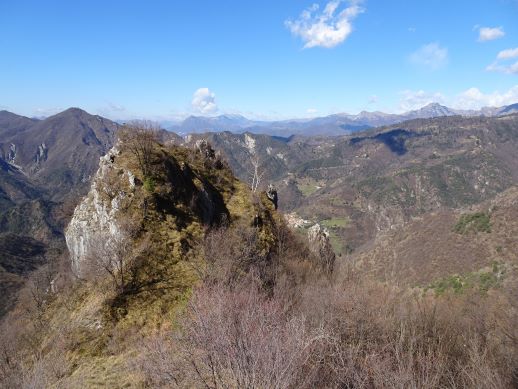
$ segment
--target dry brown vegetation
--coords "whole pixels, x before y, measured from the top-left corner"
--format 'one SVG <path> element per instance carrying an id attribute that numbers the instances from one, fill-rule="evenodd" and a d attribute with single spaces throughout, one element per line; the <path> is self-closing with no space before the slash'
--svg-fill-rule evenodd
<path id="1" fill-rule="evenodd" d="M 158 135 L 159 127 L 152 122 L 146 121 L 136 121 L 125 125 L 125 126 L 119 129 L 118 135 L 123 147 L 127 148 L 133 155 L 138 163 L 141 172 L 144 177 L 148 177 L 151 173 L 153 162 L 154 152 L 155 146 L 158 140 Z"/>
<path id="2" fill-rule="evenodd" d="M 34 273 L 16 308 L 2 324 L 0 334 L 0 386 L 7 388 L 69 388 L 96 387 L 211 388 L 512 388 L 518 385 L 518 278 L 510 275 L 497 286 L 488 290 L 466 289 L 459 293 L 447 290 L 439 295 L 382 277 L 357 263 L 341 261 L 330 275 L 320 261 L 284 223 L 264 196 L 246 191 L 222 164 L 218 169 L 198 155 L 176 147 L 170 150 L 155 145 L 148 172 L 157 185 L 152 191 L 138 187 L 134 199 L 150 198 L 148 211 L 145 216 L 137 206 L 125 216 L 140 217 L 139 231 L 130 232 L 134 243 L 100 241 L 91 279 L 71 281 L 61 263 Z M 219 194 L 225 217 L 205 222 L 206 211 L 194 195 L 204 190 Z M 514 247 L 512 238 L 501 231 L 503 217 L 496 210 L 492 213 L 493 233 L 482 238 L 498 237 L 503 253 Z M 170 177 L 186 182 L 182 187 L 171 186 Z M 474 239 L 474 235 L 455 235 L 452 239 Z M 517 206 L 509 200 L 505 207 Z M 444 228 L 454 235 L 450 225 Z"/>
<path id="3" fill-rule="evenodd" d="M 516 286 L 484 296 L 476 293 L 459 296 L 423 296 L 364 279 L 347 272 L 338 275 L 333 283 L 319 276 L 298 287 L 295 299 L 279 289 L 272 297 L 259 287 L 253 275 L 247 275 L 241 282 L 230 285 L 221 283 L 200 286 L 193 296 L 179 331 L 165 333 L 146 341 L 140 366 L 150 387 L 263 388 L 471 388 L 509 388 L 517 385 L 516 368 L 518 361 L 516 315 Z"/>
<path id="4" fill-rule="evenodd" d="M 337 269 L 331 280 L 299 259 L 307 255 L 291 241 L 289 252 L 293 260 L 292 267 L 284 267 L 277 273 L 274 291 L 264 289 L 259 270 L 249 266 L 251 259 L 258 258 L 249 249 L 254 246 L 249 240 L 230 235 L 228 230 L 217 230 L 208 236 L 206 252 L 214 263 L 210 275 L 192 296 L 179 330 L 162 333 L 144 341 L 144 352 L 139 365 L 150 387 L 261 388 L 437 388 L 441 387 L 464 388 L 512 388 L 517 384 L 516 368 L 518 361 L 517 295 L 518 285 L 513 279 L 503 287 L 486 293 L 471 291 L 462 294 L 448 293 L 440 296 L 376 281 L 369 274 L 350 265 Z M 247 264 L 245 272 L 238 264 L 240 257 Z M 293 280 L 296 273 L 297 282 L 282 282 L 287 278 Z"/>

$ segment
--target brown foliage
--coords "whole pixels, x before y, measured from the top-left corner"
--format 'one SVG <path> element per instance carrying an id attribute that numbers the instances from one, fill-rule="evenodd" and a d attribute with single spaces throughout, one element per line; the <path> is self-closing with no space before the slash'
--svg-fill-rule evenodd
<path id="1" fill-rule="evenodd" d="M 313 326 L 322 326 L 328 335 L 321 359 L 326 361 L 318 375 L 322 378 L 321 387 L 353 387 L 368 388 L 375 387 L 394 388 L 481 387 L 496 388 L 513 387 L 516 383 L 513 368 L 516 364 L 517 351 L 502 330 L 502 326 L 513 329 L 516 325 L 508 315 L 509 301 L 502 302 L 495 296 L 485 296 L 478 294 L 460 296 L 448 296 L 438 299 L 434 296 L 424 296 L 365 279 L 343 279 L 334 284 L 317 282 L 304 288 L 299 310 Z M 506 317 L 495 321 L 496 313 Z"/>
<path id="2" fill-rule="evenodd" d="M 0 388 L 41 388 L 50 386 L 55 383 L 68 372 L 70 366 L 66 359 L 64 341 L 60 331 L 59 338 L 54 339 L 47 351 L 43 353 L 40 347 L 43 338 L 47 333 L 49 325 L 46 308 L 54 301 L 58 293 L 66 294 L 70 285 L 71 277 L 68 256 L 63 255 L 53 259 L 30 275 L 24 287 L 19 293 L 17 305 L 0 323 Z"/>
<path id="3" fill-rule="evenodd" d="M 134 242 L 139 232 L 139 224 L 127 218 L 119 218 L 117 226 L 119 230 L 112 234 L 108 234 L 100 232 L 91 238 L 91 243 L 89 256 L 85 262 L 87 265 L 83 276 L 87 279 L 93 280 L 102 278 L 108 274 L 113 288 L 117 293 L 124 293 L 127 286 L 130 281 L 132 266 L 135 258 L 143 248 L 141 247 L 136 248 Z"/>
<path id="4" fill-rule="evenodd" d="M 275 294 L 265 293 L 258 279 L 249 274 L 231 285 L 220 282 L 204 283 L 193 295 L 180 331 L 154 339 L 146 345 L 148 355 L 142 361 L 143 370 L 150 384 L 156 386 L 223 388 L 425 388 L 451 387 L 456 388 L 510 388 L 516 385 L 517 350 L 516 345 L 516 305 L 512 294 L 498 293 L 491 295 L 474 294 L 462 296 L 424 296 L 373 281 L 349 273 L 331 282 L 325 277 L 310 278 L 298 289 L 298 296 L 277 289 Z"/>
<path id="5" fill-rule="evenodd" d="M 181 387 L 230 388 L 274 388 L 305 387 L 313 378 L 315 369 L 306 364 L 322 336 L 319 331 L 308 332 L 303 317 L 290 317 L 286 309 L 280 301 L 268 298 L 261 289 L 258 280 L 250 276 L 239 284 L 228 288 L 221 285 L 212 285 L 203 287 L 197 290 L 189 306 L 189 314 L 183 325 L 183 331 L 173 340 L 178 346 L 164 350 L 164 339 L 154 342 L 149 355 L 160 362 L 151 367 L 149 362 L 144 364 L 150 383 L 157 386 L 173 383 Z"/>

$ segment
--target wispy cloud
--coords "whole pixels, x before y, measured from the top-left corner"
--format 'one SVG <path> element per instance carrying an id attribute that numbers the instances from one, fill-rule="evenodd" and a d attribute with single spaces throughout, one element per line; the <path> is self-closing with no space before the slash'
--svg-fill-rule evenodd
<path id="1" fill-rule="evenodd" d="M 486 67 L 487 71 L 499 72 L 509 74 L 518 74 L 518 61 L 514 61 L 515 58 L 518 58 L 518 47 L 513 49 L 507 49 L 499 52 L 495 61 L 491 64 Z"/>
<path id="2" fill-rule="evenodd" d="M 479 32 L 479 39 L 478 37 L 479 42 L 485 42 L 495 40 L 501 38 L 505 36 L 505 31 L 504 33 L 503 27 L 477 27 Z"/>
<path id="3" fill-rule="evenodd" d="M 115 112 L 122 112 L 126 111 L 126 108 L 124 106 L 117 104 L 113 103 L 109 103 L 107 107 L 110 111 Z"/>
<path id="4" fill-rule="evenodd" d="M 368 104 L 374 104 L 378 103 L 379 99 L 380 98 L 376 95 L 371 95 L 373 96 L 370 96 L 368 100 Z"/>
<path id="5" fill-rule="evenodd" d="M 443 104 L 446 100 L 445 96 L 438 92 L 433 93 L 422 90 L 412 91 L 414 90 L 403 90 L 400 94 L 399 112 L 404 112 L 419 109 L 431 103 L 439 103 Z"/>
<path id="6" fill-rule="evenodd" d="M 517 62 L 507 65 L 503 65 L 495 62 L 487 67 L 486 70 L 495 72 L 499 72 L 509 74 L 518 74 L 518 60 Z"/>
<path id="7" fill-rule="evenodd" d="M 191 104 L 194 111 L 201 114 L 211 114 L 217 112 L 218 108 L 215 99 L 215 94 L 208 89 L 210 88 L 200 88 L 194 92 Z"/>
<path id="8" fill-rule="evenodd" d="M 497 59 L 510 59 L 518 57 L 518 48 L 513 48 L 515 49 L 507 49 L 499 52 L 497 56 Z"/>
<path id="9" fill-rule="evenodd" d="M 97 109 L 97 113 L 102 116 L 112 119 L 121 119 L 121 116 L 124 116 L 126 118 L 130 116 L 125 107 L 119 104 L 117 104 L 112 102 L 108 102 L 103 106 Z"/>
<path id="10" fill-rule="evenodd" d="M 400 92 L 400 97 L 398 113 L 404 112 L 421 108 L 431 103 L 439 103 L 456 109 L 467 110 L 477 110 L 484 107 L 499 107 L 518 103 L 518 84 L 509 89 L 502 91 L 484 92 L 476 87 L 472 87 L 461 92 L 455 95 L 447 96 L 439 92 L 432 92 L 421 90 L 414 91 L 412 90 L 407 90 Z"/>
<path id="11" fill-rule="evenodd" d="M 285 21 L 285 26 L 290 30 L 292 34 L 301 38 L 304 43 L 304 48 L 322 47 L 327 48 L 333 48 L 345 41 L 353 31 L 352 21 L 365 10 L 361 5 L 363 0 L 351 0 L 347 2 L 348 6 L 343 7 L 344 0 L 333 0 L 328 2 L 324 9 L 320 12 L 320 7 L 317 3 L 302 12 L 298 19 L 294 20 L 289 19 Z"/>
<path id="12" fill-rule="evenodd" d="M 425 67 L 432 70 L 436 70 L 445 66 L 448 62 L 448 49 L 440 46 L 437 42 L 424 45 L 416 51 L 410 55 L 410 61 L 415 64 L 421 66 Z"/>
<path id="13" fill-rule="evenodd" d="M 479 109 L 486 106 L 495 107 L 499 107 L 516 103 L 518 102 L 518 84 L 508 90 L 502 92 L 498 91 L 494 91 L 490 93 L 484 93 L 479 89 L 475 87 L 470 88 L 458 95 L 452 105 L 457 108 L 468 109 Z"/>

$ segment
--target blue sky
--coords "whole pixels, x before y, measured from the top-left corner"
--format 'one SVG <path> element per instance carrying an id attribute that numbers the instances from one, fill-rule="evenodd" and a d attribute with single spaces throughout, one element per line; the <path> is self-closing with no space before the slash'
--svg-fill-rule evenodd
<path id="1" fill-rule="evenodd" d="M 357 113 L 362 110 L 396 112 L 417 108 L 433 101 L 455 107 L 476 108 L 487 105 L 503 105 L 518 102 L 518 0 L 454 0 L 402 1 L 370 0 L 200 1 L 44 1 L 0 0 L 0 108 L 27 115 L 47 115 L 72 106 L 113 118 L 138 118 L 167 119 L 193 114 L 239 113 L 256 118 L 281 118 L 325 115 L 337 112 Z"/>

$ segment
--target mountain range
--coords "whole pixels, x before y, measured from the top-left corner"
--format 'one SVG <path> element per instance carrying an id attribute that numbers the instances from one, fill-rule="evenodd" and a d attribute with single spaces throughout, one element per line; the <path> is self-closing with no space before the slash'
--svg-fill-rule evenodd
<path id="1" fill-rule="evenodd" d="M 3 253 L 0 257 L 0 293 L 5 297 L 0 303 L 0 317 L 12 302 L 13 292 L 23 283 L 23 279 L 27 274 L 52 257 L 61 255 L 66 249 L 63 234 L 64 227 L 68 222 L 75 207 L 89 189 L 91 180 L 99 165 L 99 158 L 107 153 L 114 144 L 120 124 L 97 115 L 92 115 L 78 108 L 70 108 L 60 113 L 43 119 L 29 118 L 6 111 L 0 111 L 0 247 Z M 177 142 L 181 140 L 176 134 L 162 130 L 158 134 L 162 142 L 170 141 Z"/>
<path id="2" fill-rule="evenodd" d="M 301 319 L 330 308 L 329 322 L 338 323 L 345 333 L 327 339 L 347 338 L 353 328 L 364 334 L 360 344 L 373 344 L 373 366 L 378 366 L 380 345 L 371 335 L 381 333 L 383 339 L 401 339 L 401 328 L 417 328 L 435 317 L 440 302 L 447 308 L 444 325 L 424 326 L 419 340 L 457 323 L 452 336 L 433 335 L 431 339 L 454 339 L 468 328 L 489 328 L 485 339 L 506 352 L 513 348 L 501 339 L 518 339 L 516 315 L 518 227 L 518 115 L 512 105 L 486 115 L 454 115 L 443 106 L 431 106 L 427 113 L 440 117 L 416 118 L 393 124 L 325 137 L 324 131 L 315 136 L 275 136 L 247 131 L 195 133 L 201 122 L 191 121 L 192 133 L 182 137 L 164 130 L 148 150 L 149 166 L 144 171 L 128 139 L 114 148 L 120 124 L 75 108 L 40 121 L 0 111 L 0 350 L 0 380 L 7 387 L 24 387 L 28 376 L 32 387 L 170 387 L 170 375 L 159 385 L 153 385 L 157 364 L 170 372 L 179 349 L 191 353 L 192 343 L 186 342 L 161 352 L 159 347 L 182 336 L 167 332 L 164 338 L 155 338 L 158 329 L 188 330 L 191 326 L 183 320 L 203 308 L 199 323 L 212 334 L 222 319 L 231 315 L 231 330 L 214 337 L 216 344 L 235 329 L 240 317 L 251 317 L 249 328 L 258 328 L 255 317 L 224 307 L 214 317 L 212 309 L 222 303 L 251 307 L 257 299 L 250 294 L 219 295 L 222 284 L 234 291 L 241 276 L 252 270 L 265 294 L 277 296 L 281 313 L 288 307 L 308 307 Z M 410 324 L 385 325 L 388 312 L 406 312 L 415 303 L 418 308 L 408 314 Z M 472 337 L 470 332 L 451 356 L 454 366 Z M 201 387 L 188 382 L 197 372 L 182 374 L 180 387 Z M 226 129 L 245 118 L 220 118 Z M 333 128 L 335 117 L 321 118 L 321 128 Z M 217 285 L 197 300 L 200 285 Z M 466 309 L 470 307 L 478 314 L 466 325 Z M 195 343 L 196 347 L 212 347 L 205 336 Z M 398 344 L 394 351 L 407 350 L 413 357 L 414 347 Z M 269 317 L 274 305 L 262 305 L 258 309 Z M 315 331 L 301 331 L 319 335 L 323 321 L 315 321 Z M 251 344 L 261 338 L 254 331 L 250 341 L 235 344 Z M 250 191 L 252 178 L 259 180 L 257 192 Z M 474 385 L 470 375 L 468 387 L 492 387 L 486 384 Z M 175 355 L 173 362 L 161 363 L 166 355 Z M 287 332 L 282 331 L 274 337 L 275 345 Z M 387 119 L 367 113 L 370 121 Z M 382 323 L 365 331 L 365 323 Z M 357 321 L 340 325 L 351 316 Z M 336 355 L 333 341 L 329 356 Z"/>
<path id="3" fill-rule="evenodd" d="M 358 248 L 372 239 L 380 231 L 422 213 L 442 206 L 455 207 L 464 206 L 484 200 L 518 182 L 515 173 L 518 163 L 513 156 L 516 145 L 515 130 L 517 105 L 482 111 L 460 113 L 439 105 L 430 105 L 405 116 L 379 113 L 362 113 L 358 115 L 334 115 L 322 118 L 281 122 L 254 122 L 240 116 L 222 116 L 214 118 L 190 118 L 184 122 L 190 136 L 181 137 L 172 132 L 160 131 L 161 142 L 193 146 L 198 139 L 206 139 L 223 154 L 236 175 L 244 181 L 248 181 L 252 158 L 256 157 L 267 172 L 263 183 L 272 182 L 279 188 L 280 208 L 312 222 L 329 223 L 338 254 Z M 99 165 L 99 160 L 114 144 L 120 124 L 76 108 L 70 109 L 45 119 L 28 118 L 5 111 L 0 111 L 0 244 L 4 252 L 0 265 L 1 291 L 6 297 L 0 307 L 0 315 L 12 302 L 13 293 L 23 282 L 23 278 L 51 256 L 58 255 L 65 250 L 63 231 L 75 207 L 88 190 L 91 180 Z M 202 133 L 209 126 L 226 131 Z M 387 122 L 397 122 L 383 127 L 369 128 Z M 426 194 L 417 190 L 418 186 L 426 189 Z M 403 118 L 414 119 L 402 123 Z M 327 133 L 341 136 L 327 137 Z"/>
<path id="4" fill-rule="evenodd" d="M 63 229 L 77 203 L 88 190 L 92 176 L 98 168 L 99 158 L 107 152 L 113 145 L 118 124 L 102 117 L 91 115 L 79 109 L 73 108 L 42 120 L 28 118 L 5 111 L 0 111 L 0 245 L 3 254 L 0 260 L 0 291 L 4 297 L 0 305 L 0 315 L 13 304 L 14 293 L 23 283 L 23 279 L 40 265 L 59 255 L 66 250 L 63 235 Z"/>
<path id="5" fill-rule="evenodd" d="M 324 135 L 331 136 L 342 135 L 375 127 L 390 125 L 413 119 L 422 119 L 447 116 L 458 116 L 471 117 L 476 116 L 491 117 L 509 114 L 518 112 L 518 103 L 501 107 L 486 107 L 479 110 L 464 110 L 454 109 L 435 103 L 431 103 L 417 110 L 410 111 L 400 114 L 390 114 L 378 111 L 374 112 L 363 111 L 355 115 L 343 113 L 308 119 L 294 119 L 278 121 L 262 121 L 250 120 L 240 115 L 222 115 L 213 117 L 197 116 L 191 116 L 180 122 L 173 124 L 168 123 L 167 129 L 180 134 L 228 131 L 239 133 L 247 132 L 268 134 L 274 136 L 304 135 L 309 136 Z"/>
<path id="6" fill-rule="evenodd" d="M 279 208 L 286 213 L 294 212 L 298 219 L 306 220 L 309 225 L 319 222 L 328 227 L 338 252 L 344 254 L 365 245 L 382 232 L 394 229 L 424 213 L 446 208 L 454 209 L 471 206 L 488 199 L 518 183 L 518 161 L 514 151 L 518 145 L 518 114 L 496 117 L 471 117 L 451 116 L 413 120 L 347 135 L 331 137 L 298 137 L 282 138 L 250 133 L 234 134 L 229 132 L 197 134 L 186 137 L 186 142 L 193 144 L 199 139 L 207 139 L 216 149 L 221 151 L 237 176 L 249 182 L 254 160 L 258 160 L 264 175 L 264 184 L 273 183 L 279 191 Z"/>
<path id="7" fill-rule="evenodd" d="M 394 350 L 396 362 L 403 351 L 415 356 L 414 341 L 399 342 L 405 332 L 419 329 L 416 339 L 433 339 L 422 347 L 424 356 L 435 343 L 458 367 L 460 354 L 479 368 L 487 349 L 474 359 L 471 354 L 489 341 L 491 349 L 501 346 L 496 365 L 508 369 L 508 354 L 517 338 L 516 300 L 518 280 L 518 190 L 518 115 L 422 118 L 335 137 L 275 137 L 264 134 L 217 132 L 180 137 L 168 132 L 148 149 L 149 165 L 143 170 L 129 138 L 97 159 L 117 136 L 118 124 L 73 108 L 41 122 L 5 114 L 3 154 L 0 163 L 0 294 L 0 315 L 6 311 L 0 333 L 0 380 L 7 387 L 171 387 L 171 369 L 181 361 L 189 361 L 178 369 L 178 387 L 203 387 L 190 382 L 198 366 L 187 359 L 235 334 L 250 333 L 249 340 L 233 342 L 238 345 L 254 344 L 272 331 L 271 319 L 294 309 L 307 309 L 294 323 L 315 323 L 299 332 L 320 336 L 323 326 L 333 322 L 342 332 L 331 333 L 325 357 L 314 359 L 318 366 L 337 355 L 335 339 L 350 339 L 351 331 L 357 331 L 359 343 L 345 343 L 343 355 L 349 358 L 351 345 L 372 344 L 372 359 L 361 352 L 358 364 L 373 359 L 368 371 L 379 365 L 380 349 Z M 267 319 L 259 322 L 249 309 L 258 303 L 254 293 L 221 294 L 221 290 L 236 290 L 242 284 L 275 299 L 256 307 Z M 70 271 L 42 273 L 55 251 L 61 251 Z M 483 384 L 475 384 L 470 371 L 466 387 L 517 387 L 513 384 L 492 386 L 493 375 Z M 182 336 L 194 326 L 208 329 L 198 338 Z M 52 172 L 67 169 L 70 180 L 52 180 Z M 473 337 L 469 327 L 482 331 L 473 349 L 465 350 Z M 255 164 L 259 185 L 255 194 L 249 188 Z M 335 369 L 324 369 L 311 387 L 321 387 L 322 379 Z M 386 320 L 394 313 L 404 312 L 409 322 Z M 75 209 L 72 217 L 62 209 L 66 198 Z M 274 345 L 291 332 L 275 330 Z M 291 346 L 284 353 L 263 345 L 282 358 L 292 352 Z M 450 381 L 436 382 L 426 387 L 446 387 Z M 435 350 L 425 366 L 436 366 Z M 218 333 L 218 325 L 226 319 L 230 324 Z M 399 380 L 402 373 L 397 364 L 393 375 Z M 396 363 L 382 362 L 384 370 Z M 258 281 L 246 277 L 249 270 Z M 323 321 L 317 317 L 329 309 Z M 28 278 L 27 287 L 16 293 Z M 254 329 L 265 328 L 264 336 Z M 312 343 L 295 341 L 303 347 Z"/>

